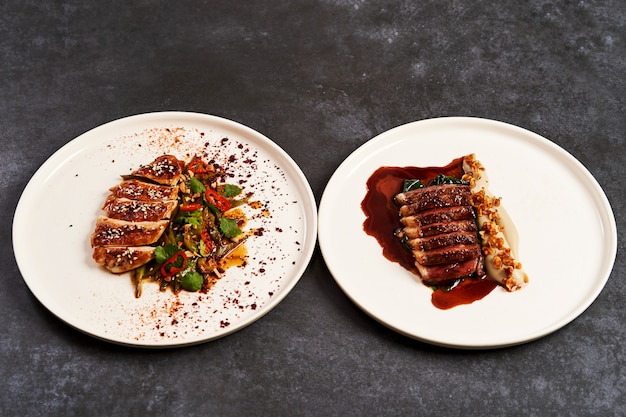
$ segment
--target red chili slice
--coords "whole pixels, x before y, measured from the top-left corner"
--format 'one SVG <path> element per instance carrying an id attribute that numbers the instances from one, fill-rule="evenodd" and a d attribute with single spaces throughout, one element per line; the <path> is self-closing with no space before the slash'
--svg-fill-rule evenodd
<path id="1" fill-rule="evenodd" d="M 232 207 L 230 201 L 225 197 L 220 194 L 214 190 L 210 189 L 207 189 L 205 194 L 207 201 L 218 209 L 222 212 L 229 211 Z"/>
<path id="2" fill-rule="evenodd" d="M 161 274 L 165 277 L 170 277 L 181 271 L 185 268 L 187 261 L 187 257 L 184 251 L 178 251 L 171 257 L 166 261 L 165 261 L 161 267 Z"/>
<path id="3" fill-rule="evenodd" d="M 201 204 L 199 203 L 187 203 L 189 204 L 184 204 L 180 206 L 180 210 L 185 211 L 195 211 L 200 209 L 201 208 Z"/>
<path id="4" fill-rule="evenodd" d="M 189 163 L 187 166 L 187 170 L 195 173 L 195 174 L 208 172 L 208 166 L 200 157 L 196 156 L 194 156 L 194 157 Z"/>
<path id="5" fill-rule="evenodd" d="M 201 232 L 201 238 L 205 245 L 207 252 L 207 254 L 212 252 L 213 250 L 213 242 L 208 231 L 204 228 Z"/>

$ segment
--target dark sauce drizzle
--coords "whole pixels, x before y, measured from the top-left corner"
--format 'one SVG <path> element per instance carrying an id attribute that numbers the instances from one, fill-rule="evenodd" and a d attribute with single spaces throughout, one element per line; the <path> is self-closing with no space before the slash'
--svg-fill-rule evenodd
<path id="1" fill-rule="evenodd" d="M 364 231 L 375 238 L 382 248 L 383 256 L 419 276 L 411 253 L 393 233 L 400 227 L 398 207 L 394 201 L 394 196 L 401 191 L 404 180 L 409 179 L 418 179 L 426 184 L 440 174 L 457 178 L 463 176 L 462 158 L 457 158 L 444 167 L 393 167 L 385 166 L 378 169 L 371 175 L 367 182 L 367 193 L 361 204 L 361 208 L 365 214 L 366 218 L 363 224 Z M 435 288 L 432 294 L 431 300 L 434 306 L 441 309 L 449 309 L 462 304 L 468 304 L 481 299 L 491 292 L 497 285 L 496 281 L 484 278 L 467 278 L 449 290 L 442 288 Z"/>

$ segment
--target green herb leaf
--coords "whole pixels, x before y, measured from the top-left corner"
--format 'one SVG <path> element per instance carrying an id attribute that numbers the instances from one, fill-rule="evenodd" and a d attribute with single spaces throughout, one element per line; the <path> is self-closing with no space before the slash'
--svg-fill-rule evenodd
<path id="1" fill-rule="evenodd" d="M 185 258 L 180 251 L 177 251 L 176 254 L 169 258 L 168 262 L 165 266 L 166 272 L 170 272 L 171 268 L 181 269 L 185 263 Z"/>
<path id="2" fill-rule="evenodd" d="M 202 287 L 203 281 L 203 277 L 200 273 L 193 271 L 195 272 L 190 272 L 184 275 L 180 282 L 181 285 L 185 290 L 193 292 L 200 290 Z"/>
<path id="3" fill-rule="evenodd" d="M 409 180 L 404 180 L 403 185 L 402 191 L 405 192 L 425 187 L 425 186 L 420 180 L 416 179 L 407 179 Z"/>
<path id="4" fill-rule="evenodd" d="M 450 184 L 456 184 L 469 185 L 469 182 L 454 177 L 448 176 L 441 174 L 439 174 L 439 175 L 429 183 L 429 186 L 435 185 Z"/>
<path id="5" fill-rule="evenodd" d="M 413 249 L 409 243 L 409 238 L 408 236 L 404 234 L 401 239 L 401 242 L 404 247 L 412 251 Z"/>
<path id="6" fill-rule="evenodd" d="M 238 195 L 242 192 L 241 188 L 235 185 L 231 184 L 223 184 L 221 194 L 225 197 L 233 197 Z"/>
<path id="7" fill-rule="evenodd" d="M 237 225 L 237 221 L 226 217 L 221 217 L 220 220 L 219 228 L 221 232 L 224 236 L 228 238 L 232 238 L 242 233 L 242 232 Z"/>
<path id="8" fill-rule="evenodd" d="M 178 224 L 189 224 L 193 226 L 202 227 L 202 210 L 191 211 L 190 212 L 180 211 L 178 215 L 175 220 Z"/>
<path id="9" fill-rule="evenodd" d="M 203 185 L 201 181 L 194 177 L 192 177 L 189 182 L 189 187 L 190 189 L 194 194 L 199 193 L 204 193 L 206 190 L 205 186 Z"/>
<path id="10" fill-rule="evenodd" d="M 157 263 L 161 264 L 170 259 L 173 255 L 179 251 L 179 248 L 175 245 L 171 244 L 167 244 L 163 246 L 159 246 L 155 248 L 155 259 Z"/>

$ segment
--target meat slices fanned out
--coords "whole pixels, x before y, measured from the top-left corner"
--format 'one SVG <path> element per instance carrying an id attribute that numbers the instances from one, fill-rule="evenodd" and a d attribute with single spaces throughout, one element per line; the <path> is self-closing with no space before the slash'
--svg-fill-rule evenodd
<path id="1" fill-rule="evenodd" d="M 429 285 L 444 285 L 457 279 L 482 272 L 483 266 L 481 248 L 478 240 L 474 212 L 471 206 L 471 191 L 469 186 L 464 184 L 445 184 L 429 186 L 398 194 L 395 199 L 401 206 L 399 210 L 404 229 L 398 234 L 405 240 L 405 244 L 411 248 L 415 261 L 415 265 L 423 281 Z"/>
<path id="2" fill-rule="evenodd" d="M 142 178 L 164 185 L 172 186 L 178 183 L 182 174 L 184 166 L 184 162 L 171 155 L 162 155 L 154 160 L 152 163 L 142 166 L 131 174 L 131 177 Z"/>
<path id="3" fill-rule="evenodd" d="M 428 285 L 446 285 L 458 279 L 471 276 L 488 277 L 496 281 L 509 291 L 515 291 L 528 283 L 528 277 L 517 259 L 516 248 L 517 236 L 513 222 L 500 204 L 500 199 L 493 196 L 489 191 L 488 180 L 485 170 L 473 153 L 462 158 L 462 177 L 460 183 L 427 186 L 397 194 L 395 199 L 399 206 L 401 228 L 396 234 L 411 251 L 415 261 L 414 265 L 423 282 Z"/>
<path id="4" fill-rule="evenodd" d="M 96 222 L 95 230 L 91 236 L 91 245 L 93 249 L 93 258 L 96 262 L 114 273 L 126 272 L 139 267 L 154 258 L 154 245 L 164 233 L 169 224 L 169 220 L 178 205 L 178 184 L 183 174 L 184 162 L 171 155 L 164 155 L 158 157 L 148 165 L 144 165 L 128 176 L 121 176 L 125 180 L 110 189 L 110 193 L 102 208 L 106 216 L 99 216 Z"/>
<path id="5" fill-rule="evenodd" d="M 110 218 L 103 216 L 99 216 L 97 220 L 95 230 L 91 237 L 91 241 L 92 247 L 103 246 L 141 246 L 154 244 L 161 236 L 170 222 L 167 220 L 163 220 L 152 222 L 132 222 Z"/>
<path id="6" fill-rule="evenodd" d="M 110 196 L 106 201 L 102 209 L 109 218 L 134 222 L 157 221 L 170 218 L 178 203 L 176 200 L 152 201 L 144 201 L 132 200 L 125 198 L 117 198 Z"/>
<path id="7" fill-rule="evenodd" d="M 93 257 L 96 262 L 114 273 L 121 273 L 126 272 L 144 265 L 154 258 L 154 247 L 147 246 L 129 247 L 95 247 L 93 253 Z"/>
<path id="8" fill-rule="evenodd" d="M 124 198 L 141 201 L 175 200 L 178 195 L 178 187 L 153 184 L 135 179 L 128 179 L 115 186 L 110 189 L 112 196 L 119 198 Z"/>

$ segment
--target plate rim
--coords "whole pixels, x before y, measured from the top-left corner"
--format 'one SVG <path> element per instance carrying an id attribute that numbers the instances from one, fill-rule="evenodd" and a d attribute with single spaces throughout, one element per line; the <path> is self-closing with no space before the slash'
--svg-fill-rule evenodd
<path id="1" fill-rule="evenodd" d="M 249 326 L 262 318 L 280 304 L 291 292 L 302 278 L 311 262 L 317 243 L 317 203 L 309 181 L 299 165 L 282 147 L 265 135 L 239 122 L 219 116 L 191 111 L 156 111 L 129 115 L 100 124 L 74 137 L 53 152 L 36 169 L 21 192 L 13 214 L 11 230 L 12 250 L 21 277 L 31 294 L 43 307 L 62 322 L 84 334 L 99 340 L 118 345 L 140 348 L 175 348 L 205 343 L 225 337 Z M 48 297 L 35 286 L 36 280 L 26 274 L 28 257 L 25 253 L 25 246 L 19 233 L 23 226 L 27 200 L 36 186 L 44 184 L 47 176 L 57 163 L 66 161 L 75 147 L 81 151 L 90 147 L 84 143 L 99 132 L 119 125 L 121 130 L 126 124 L 168 121 L 175 119 L 181 123 L 213 124 L 225 129 L 244 133 L 242 137 L 250 136 L 259 141 L 272 153 L 276 153 L 287 165 L 281 166 L 281 170 L 289 171 L 299 181 L 294 186 L 304 203 L 302 207 L 304 241 L 298 267 L 294 272 L 292 277 L 281 286 L 281 291 L 274 296 L 255 314 L 217 335 L 212 335 L 191 340 L 169 340 L 162 342 L 132 341 L 128 338 L 114 337 L 107 337 L 91 329 L 87 329 L 72 323 L 71 319 L 51 308 Z M 105 143 L 107 139 L 93 141 L 92 147 Z"/>
<path id="2" fill-rule="evenodd" d="M 346 296 L 360 309 L 377 322 L 402 335 L 429 344 L 449 348 L 472 350 L 503 348 L 528 343 L 546 336 L 562 328 L 577 318 L 597 299 L 610 277 L 615 262 L 617 251 L 617 230 L 614 212 L 604 191 L 597 180 L 583 164 L 563 147 L 534 132 L 516 125 L 497 120 L 468 116 L 444 116 L 413 121 L 393 127 L 374 136 L 352 151 L 336 169 L 330 177 L 323 191 L 318 208 L 318 243 L 321 254 L 334 280 Z M 330 255 L 325 247 L 326 233 L 331 234 L 325 227 L 327 215 L 330 206 L 329 195 L 332 188 L 341 176 L 357 162 L 378 146 L 385 145 L 394 141 L 394 136 L 404 130 L 408 130 L 417 125 L 423 126 L 445 124 L 449 125 L 467 123 L 486 127 L 491 126 L 517 132 L 533 139 L 534 143 L 557 153 L 566 159 L 567 163 L 576 167 L 594 189 L 601 205 L 593 204 L 603 216 L 600 223 L 608 229 L 605 234 L 609 239 L 605 239 L 607 258 L 611 260 L 597 272 L 603 274 L 592 294 L 563 318 L 550 326 L 539 328 L 533 333 L 498 343 L 453 343 L 440 339 L 411 333 L 375 315 L 349 292 L 328 261 Z"/>

